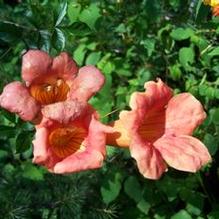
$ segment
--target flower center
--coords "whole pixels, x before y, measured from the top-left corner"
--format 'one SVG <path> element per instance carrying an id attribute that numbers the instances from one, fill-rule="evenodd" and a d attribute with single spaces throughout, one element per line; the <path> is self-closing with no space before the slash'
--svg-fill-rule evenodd
<path id="1" fill-rule="evenodd" d="M 82 128 L 76 127 L 70 127 L 66 128 L 58 128 L 52 131 L 49 136 L 49 143 L 51 146 L 53 151 L 58 157 L 63 158 L 68 156 L 74 153 L 79 150 L 84 150 L 84 145 L 83 147 L 82 143 L 87 134 L 86 130 Z"/>
<path id="2" fill-rule="evenodd" d="M 148 113 L 143 122 L 138 129 L 138 133 L 142 138 L 143 139 L 147 140 L 145 141 L 153 142 L 159 138 L 164 134 L 165 130 L 165 109 L 161 109 L 163 110 L 156 111 L 149 113 Z"/>
<path id="3" fill-rule="evenodd" d="M 39 102 L 44 105 L 62 101 L 65 101 L 67 97 L 68 91 L 69 93 L 69 87 L 66 82 L 61 79 L 57 79 L 54 83 L 48 84 L 39 84 L 31 85 L 30 90 L 31 95 Z"/>

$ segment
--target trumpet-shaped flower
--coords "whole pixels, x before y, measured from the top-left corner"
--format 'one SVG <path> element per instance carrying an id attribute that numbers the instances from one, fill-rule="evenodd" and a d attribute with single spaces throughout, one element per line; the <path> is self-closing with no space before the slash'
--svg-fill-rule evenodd
<path id="1" fill-rule="evenodd" d="M 74 119 L 64 124 L 44 117 L 39 125 L 36 126 L 36 131 L 35 140 L 33 141 L 34 155 L 33 162 L 44 166 L 50 170 L 50 171 L 58 174 L 75 172 L 89 169 L 93 169 L 101 167 L 105 156 L 105 149 L 106 133 L 112 132 L 112 128 L 104 125 L 99 122 L 97 113 L 93 110 L 91 106 L 87 105 L 83 108 L 78 107 L 78 112 L 74 115 Z M 77 103 L 77 100 L 72 101 Z"/>
<path id="2" fill-rule="evenodd" d="M 159 79 L 157 83 L 152 81 L 145 83 L 146 92 L 136 92 L 131 95 L 130 103 L 131 111 L 122 111 L 120 114 L 120 119 L 114 122 L 112 126 L 113 126 L 115 133 L 107 135 L 107 144 L 116 145 L 122 147 L 129 147 L 132 156 L 137 162 L 138 169 L 146 178 L 157 179 L 167 170 L 167 165 L 182 171 L 195 172 L 211 160 L 210 156 L 207 149 L 203 143 L 196 138 L 191 136 L 195 128 L 202 123 L 206 116 L 202 106 L 198 100 L 189 93 L 182 93 L 173 97 L 171 89 Z"/>
<path id="3" fill-rule="evenodd" d="M 22 63 L 22 78 L 26 84 L 16 81 L 6 85 L 0 97 L 0 106 L 10 111 L 18 114 L 24 121 L 32 121 L 39 115 L 42 108 L 44 108 L 46 112 L 50 111 L 51 105 L 58 103 L 59 108 L 67 108 L 60 105 L 65 101 L 70 101 L 74 99 L 80 100 L 80 102 L 85 102 L 101 88 L 104 83 L 104 77 L 100 71 L 93 66 L 85 66 L 79 69 L 73 59 L 65 52 L 54 58 L 50 57 L 46 52 L 38 50 L 30 50 L 23 56 Z M 71 102 L 64 105 L 70 106 Z M 74 114 L 74 108 L 73 110 L 72 114 Z"/>

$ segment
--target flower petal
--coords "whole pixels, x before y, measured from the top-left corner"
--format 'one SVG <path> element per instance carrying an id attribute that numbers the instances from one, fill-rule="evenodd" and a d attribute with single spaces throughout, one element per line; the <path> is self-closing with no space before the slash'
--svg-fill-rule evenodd
<path id="1" fill-rule="evenodd" d="M 140 138 L 139 137 L 135 137 L 132 141 L 130 148 L 131 156 L 137 161 L 137 165 L 140 173 L 145 177 L 151 179 L 159 179 L 161 176 L 167 169 L 166 165 L 159 152 L 152 145 L 147 143 Z"/>
<path id="2" fill-rule="evenodd" d="M 27 121 L 32 121 L 37 115 L 40 109 L 40 107 L 33 97 L 30 96 L 29 92 L 26 88 L 21 82 L 15 81 L 5 86 L 3 92 L 0 97 L 0 105 L 1 107 L 6 109 L 11 112 L 16 113 L 24 120 Z"/>
<path id="3" fill-rule="evenodd" d="M 165 130 L 165 114 L 166 106 L 171 98 L 172 96 L 172 90 L 159 79 L 158 78 L 158 82 L 148 81 L 150 82 L 145 83 L 145 87 L 146 91 L 144 92 L 136 92 L 132 94 L 130 101 L 130 105 L 132 109 L 130 112 L 124 111 L 120 112 L 120 119 L 125 127 L 129 130 L 131 136 L 134 134 L 142 135 L 140 136 L 147 141 L 152 142 L 163 135 Z"/>
<path id="4" fill-rule="evenodd" d="M 169 101 L 166 111 L 166 133 L 168 134 L 181 135 L 191 135 L 196 127 L 200 125 L 203 121 L 205 119 L 206 115 L 201 104 L 195 97 L 188 93 L 183 93 L 175 96 Z"/>
<path id="5" fill-rule="evenodd" d="M 42 127 L 43 128 L 36 128 L 36 131 L 35 138 L 32 143 L 33 143 L 33 155 L 34 155 L 33 159 L 33 163 L 41 164 L 45 162 L 48 158 L 48 144 L 47 146 L 48 130 L 46 128 Z"/>
<path id="6" fill-rule="evenodd" d="M 117 120 L 110 124 L 109 125 L 113 128 L 114 132 L 112 133 L 108 133 L 107 136 L 106 144 L 109 145 L 123 147 L 129 147 L 130 143 L 130 138 L 128 132 L 126 128 L 121 121 L 122 120 Z"/>
<path id="7" fill-rule="evenodd" d="M 81 68 L 80 67 L 78 75 L 75 79 L 70 91 L 70 98 L 73 99 L 78 99 L 82 101 L 86 101 L 92 97 L 96 92 L 100 90 L 103 85 L 105 81 L 103 74 L 96 68 L 93 66 L 85 66 Z"/>
<path id="8" fill-rule="evenodd" d="M 54 167 L 56 163 L 58 163 L 61 159 L 56 156 L 51 149 L 48 143 L 49 129 L 44 127 L 38 126 L 40 127 L 36 127 L 36 131 L 35 138 L 32 143 L 33 143 L 33 154 L 34 156 L 32 162 L 38 164 L 42 165 L 46 167 L 51 171 Z"/>
<path id="9" fill-rule="evenodd" d="M 104 125 L 100 123 L 97 119 L 97 113 L 91 106 L 87 105 L 86 114 L 81 115 L 74 120 L 67 124 L 59 123 L 53 120 L 43 117 L 42 122 L 36 127 L 37 131 L 36 138 L 34 142 L 34 162 L 38 163 L 47 167 L 51 172 L 60 173 L 69 173 L 88 169 L 92 169 L 97 168 L 101 166 L 104 159 L 106 153 L 105 146 L 106 137 L 106 133 L 113 132 L 112 128 Z M 48 139 L 50 134 L 55 130 L 61 128 L 65 128 L 74 127 L 78 127 L 77 126 L 87 130 L 86 135 L 81 144 L 82 147 L 74 153 L 64 158 L 56 156 L 51 145 L 50 144 Z"/>
<path id="10" fill-rule="evenodd" d="M 101 167 L 104 159 L 104 156 L 98 151 L 84 151 L 86 152 L 77 153 L 70 156 L 66 158 L 62 161 L 57 163 L 54 167 L 53 172 L 57 174 L 69 173 L 81 171 L 83 170 L 94 169 Z"/>
<path id="11" fill-rule="evenodd" d="M 154 144 L 154 145 L 159 151 L 166 162 L 172 167 L 179 170 L 191 172 L 195 172 L 200 169 L 203 165 L 207 164 L 211 159 L 211 158 L 207 149 L 203 143 L 196 138 L 195 138 L 191 136 L 182 135 L 177 137 L 171 136 L 165 136 L 157 140 Z"/>
<path id="12" fill-rule="evenodd" d="M 166 105 L 172 96 L 172 90 L 164 83 L 159 78 L 157 82 L 152 81 L 146 82 L 144 86 L 146 90 L 145 92 L 136 92 L 132 94 L 130 101 L 130 107 L 134 110 L 139 110 L 144 113 L 147 112 L 161 109 L 162 108 Z"/>
<path id="13" fill-rule="evenodd" d="M 63 124 L 66 124 L 78 117 L 83 113 L 86 107 L 86 105 L 84 102 L 80 102 L 76 100 L 67 100 L 69 101 L 60 102 L 44 106 L 43 110 L 42 108 L 42 113 L 45 117 L 56 121 Z"/>
<path id="14" fill-rule="evenodd" d="M 52 66 L 52 70 L 53 74 L 57 75 L 57 76 L 66 80 L 67 80 L 71 79 L 75 77 L 77 72 L 78 72 L 78 68 L 76 62 L 70 57 L 68 53 L 64 52 L 63 51 L 60 55 L 54 58 Z"/>
<path id="15" fill-rule="evenodd" d="M 115 131 L 109 126 L 105 125 L 98 121 L 95 114 L 94 114 L 90 117 L 92 118 L 88 118 L 87 123 L 89 120 L 88 139 L 88 150 L 92 149 L 99 151 L 104 155 L 105 155 L 106 151 L 105 152 L 106 138 L 106 134 L 108 133 L 112 133 Z"/>
<path id="16" fill-rule="evenodd" d="M 101 167 L 106 153 L 105 143 L 106 141 L 106 133 L 109 132 L 113 132 L 112 128 L 109 127 L 102 124 L 92 115 L 89 125 L 88 131 L 88 135 L 85 141 L 85 151 L 81 152 L 77 152 L 66 158 L 54 166 L 54 173 L 68 173 L 80 171 L 82 170 L 93 169 Z"/>
<path id="17" fill-rule="evenodd" d="M 27 86 L 29 86 L 32 82 L 41 78 L 47 76 L 50 71 L 50 69 L 52 65 L 52 59 L 46 52 L 38 50 L 30 50 L 23 56 L 22 63 L 22 79 L 25 81 Z"/>

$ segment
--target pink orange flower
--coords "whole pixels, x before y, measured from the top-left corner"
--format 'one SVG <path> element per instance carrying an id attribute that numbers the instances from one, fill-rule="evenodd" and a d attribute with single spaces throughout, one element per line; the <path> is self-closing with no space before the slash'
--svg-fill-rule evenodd
<path id="1" fill-rule="evenodd" d="M 36 126 L 36 134 L 34 142 L 33 140 L 34 151 L 33 149 L 34 155 L 33 162 L 38 164 L 43 165 L 51 171 L 58 174 L 75 172 L 89 169 L 93 169 L 101 167 L 105 156 L 105 149 L 106 133 L 112 132 L 112 128 L 104 125 L 99 122 L 97 113 L 89 105 L 85 105 L 87 106 L 80 109 L 80 114 L 74 115 L 75 119 L 65 124 L 52 120 L 48 119 L 44 117 L 40 124 Z"/>
<path id="2" fill-rule="evenodd" d="M 122 111 L 120 114 L 120 119 L 113 123 L 115 134 L 109 134 L 107 138 L 107 144 L 115 145 L 123 147 L 129 147 L 132 156 L 137 162 L 138 169 L 146 178 L 157 179 L 167 170 L 167 164 L 174 168 L 182 171 L 195 172 L 211 160 L 210 156 L 207 149 L 203 143 L 196 138 L 191 136 L 195 128 L 202 123 L 206 116 L 202 106 L 198 100 L 189 93 L 185 93 L 179 94 L 173 97 L 171 89 L 159 79 L 157 83 L 152 81 L 145 83 L 146 92 L 136 92 L 131 95 L 130 103 L 131 111 Z"/>
<path id="3" fill-rule="evenodd" d="M 10 111 L 18 114 L 23 120 L 30 121 L 34 120 L 37 116 L 42 108 L 46 108 L 53 104 L 76 99 L 81 102 L 85 102 L 101 88 L 104 83 L 104 77 L 100 71 L 93 66 L 85 66 L 81 68 L 78 68 L 74 60 L 65 52 L 54 58 L 50 57 L 47 53 L 39 50 L 30 50 L 23 56 L 22 65 L 22 78 L 26 84 L 16 81 L 6 85 L 0 97 L 0 106 Z M 45 109 L 49 118 L 48 110 Z M 72 113 L 74 115 L 74 109 Z"/>

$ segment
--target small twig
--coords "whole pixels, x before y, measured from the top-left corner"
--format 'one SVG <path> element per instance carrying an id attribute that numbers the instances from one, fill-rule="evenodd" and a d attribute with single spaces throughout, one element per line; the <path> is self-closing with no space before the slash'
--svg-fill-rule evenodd
<path id="1" fill-rule="evenodd" d="M 102 117 L 100 118 L 104 118 L 120 110 L 119 108 L 117 109 L 116 109 L 108 113 Z"/>
<path id="2" fill-rule="evenodd" d="M 8 24 L 13 25 L 19 28 L 25 29 L 29 31 L 34 31 L 38 32 L 38 29 L 36 28 L 30 28 L 20 24 L 12 22 L 13 21 L 1 20 L 0 21 L 1 22 L 5 24 Z"/>
<path id="3" fill-rule="evenodd" d="M 203 76 L 199 85 L 205 84 L 204 83 L 206 80 L 207 76 L 206 72 Z"/>
<path id="4" fill-rule="evenodd" d="M 210 196 L 210 195 L 206 189 L 201 176 L 199 171 L 197 174 L 196 172 L 196 175 L 199 181 L 204 193 L 205 193 L 206 196 L 208 200 L 212 207 L 213 203 L 213 202 Z"/>
<path id="5" fill-rule="evenodd" d="M 3 53 L 0 57 L 0 59 L 4 58 L 5 54 L 6 56 L 10 50 L 11 52 L 12 47 L 11 47 L 7 50 L 5 50 L 7 51 Z"/>
<path id="6" fill-rule="evenodd" d="M 201 51 L 200 56 L 201 56 L 206 52 L 212 47 L 212 44 L 209 45 L 204 49 Z"/>

